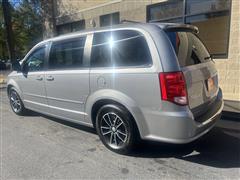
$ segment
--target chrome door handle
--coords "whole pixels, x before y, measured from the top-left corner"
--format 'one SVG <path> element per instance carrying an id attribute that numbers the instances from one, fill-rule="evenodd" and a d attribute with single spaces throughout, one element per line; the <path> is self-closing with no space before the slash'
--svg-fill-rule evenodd
<path id="1" fill-rule="evenodd" d="M 48 76 L 46 79 L 49 81 L 53 81 L 54 79 L 54 77 L 52 76 Z"/>
<path id="2" fill-rule="evenodd" d="M 44 80 L 43 79 L 43 77 L 41 76 L 37 76 L 37 78 L 36 79 L 40 81 Z"/>

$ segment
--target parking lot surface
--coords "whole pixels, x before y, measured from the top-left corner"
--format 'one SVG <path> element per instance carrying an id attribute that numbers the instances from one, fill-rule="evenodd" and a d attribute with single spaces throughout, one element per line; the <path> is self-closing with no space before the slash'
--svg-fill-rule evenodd
<path id="1" fill-rule="evenodd" d="M 210 132 L 195 142 L 185 145 L 172 145 L 160 143 L 146 142 L 141 143 L 136 150 L 127 156 L 117 154 L 110 151 L 104 147 L 93 129 L 35 113 L 32 113 L 25 117 L 15 115 L 11 110 L 8 101 L 5 88 L 0 91 L 0 123 L 1 165 L 1 174 L 0 179 L 103 179 L 204 179 L 240 179 L 240 122 L 225 120 L 220 120 L 215 128 Z"/>

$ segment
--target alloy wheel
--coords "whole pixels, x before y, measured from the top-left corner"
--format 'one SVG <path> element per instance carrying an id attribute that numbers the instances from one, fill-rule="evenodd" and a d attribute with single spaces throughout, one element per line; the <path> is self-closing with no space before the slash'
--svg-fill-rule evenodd
<path id="1" fill-rule="evenodd" d="M 125 144 L 127 140 L 129 135 L 128 130 L 125 123 L 124 122 L 117 114 L 113 112 L 109 112 L 109 113 L 104 114 L 101 119 L 100 124 L 101 133 L 105 141 L 108 145 L 114 149 L 122 148 L 121 147 Z"/>
<path id="2" fill-rule="evenodd" d="M 17 91 L 12 90 L 10 94 L 10 103 L 12 108 L 15 113 L 21 112 L 20 111 L 22 107 L 20 99 L 16 92 Z"/>

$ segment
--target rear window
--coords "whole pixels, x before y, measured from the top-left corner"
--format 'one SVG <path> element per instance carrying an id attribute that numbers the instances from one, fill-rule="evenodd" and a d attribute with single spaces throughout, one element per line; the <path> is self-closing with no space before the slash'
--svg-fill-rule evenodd
<path id="1" fill-rule="evenodd" d="M 117 31 L 112 31 L 96 33 L 94 35 L 92 50 L 91 59 L 91 67 L 118 67 L 139 66 L 148 66 L 152 64 L 151 55 L 148 46 L 144 36 L 140 33 L 136 31 L 130 30 L 121 30 Z"/>
<path id="2" fill-rule="evenodd" d="M 206 48 L 199 38 L 197 36 L 190 32 L 166 32 L 166 33 L 168 36 L 169 40 L 170 40 L 178 58 L 179 63 L 181 67 L 189 66 L 206 62 L 210 60 L 211 60 L 210 56 L 207 49 Z"/>

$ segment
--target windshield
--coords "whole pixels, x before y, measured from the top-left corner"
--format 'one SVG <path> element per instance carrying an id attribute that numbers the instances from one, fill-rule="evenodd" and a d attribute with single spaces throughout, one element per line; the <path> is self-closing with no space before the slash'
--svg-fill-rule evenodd
<path id="1" fill-rule="evenodd" d="M 194 34 L 190 32 L 179 32 L 177 31 L 173 32 L 169 32 L 167 31 L 166 33 L 173 46 L 175 51 L 178 58 L 179 63 L 181 67 L 183 67 L 198 64 L 206 62 L 210 60 L 211 60 L 211 58 L 206 48 L 199 38 Z"/>

